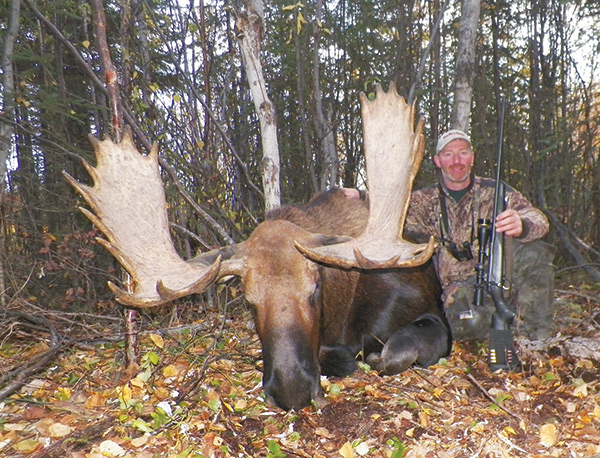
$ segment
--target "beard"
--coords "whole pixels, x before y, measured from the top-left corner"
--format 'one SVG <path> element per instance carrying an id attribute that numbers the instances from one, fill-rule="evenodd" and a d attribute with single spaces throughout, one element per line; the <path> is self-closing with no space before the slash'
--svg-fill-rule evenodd
<path id="1" fill-rule="evenodd" d="M 442 170 L 442 176 L 446 182 L 450 182 L 456 184 L 463 184 L 467 185 L 470 181 L 471 167 L 462 167 L 455 169 L 448 172 Z"/>

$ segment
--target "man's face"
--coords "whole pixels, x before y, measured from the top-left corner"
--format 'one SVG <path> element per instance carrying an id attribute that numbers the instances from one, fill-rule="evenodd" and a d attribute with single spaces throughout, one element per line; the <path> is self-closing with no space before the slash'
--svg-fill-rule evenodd
<path id="1" fill-rule="evenodd" d="M 474 155 L 470 143 L 461 139 L 457 139 L 452 141 L 447 145 L 433 158 L 436 166 L 441 169 L 442 176 L 447 187 L 452 190 L 462 190 L 470 184 L 470 175 L 474 160 Z"/>

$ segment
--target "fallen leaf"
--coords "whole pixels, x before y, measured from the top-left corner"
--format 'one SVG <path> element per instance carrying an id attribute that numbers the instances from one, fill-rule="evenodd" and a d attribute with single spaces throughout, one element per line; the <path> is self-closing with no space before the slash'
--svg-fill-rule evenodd
<path id="1" fill-rule="evenodd" d="M 111 440 L 104 440 L 100 445 L 98 449 L 100 453 L 106 456 L 121 456 L 125 455 L 126 451 L 119 445 L 115 442 Z"/>
<path id="2" fill-rule="evenodd" d="M 158 348 L 163 349 L 164 347 L 164 341 L 163 337 L 157 334 L 152 333 L 151 335 L 150 333 L 150 338 L 152 341 Z"/>
<path id="3" fill-rule="evenodd" d="M 95 393 L 88 397 L 84 405 L 86 408 L 91 409 L 91 408 L 104 406 L 106 405 L 106 401 L 105 397 L 100 394 L 96 393 Z"/>
<path id="4" fill-rule="evenodd" d="M 334 438 L 335 436 L 329 432 L 326 428 L 322 427 L 317 427 L 315 430 L 315 434 L 325 438 L 330 439 Z"/>
<path id="5" fill-rule="evenodd" d="M 367 455 L 369 452 L 370 451 L 369 448 L 368 444 L 366 442 L 362 442 L 355 447 L 355 451 L 358 455 L 363 456 Z"/>
<path id="6" fill-rule="evenodd" d="M 583 398 L 587 397 L 588 395 L 588 390 L 587 392 L 588 385 L 587 383 L 583 383 L 575 388 L 573 394 L 578 397 Z"/>
<path id="7" fill-rule="evenodd" d="M 31 453 L 42 447 L 39 441 L 32 439 L 27 439 L 29 440 L 24 440 L 14 444 L 13 448 L 18 451 L 24 453 Z"/>
<path id="8" fill-rule="evenodd" d="M 189 365 L 185 362 L 181 361 L 176 363 L 167 365 L 163 370 L 163 376 L 168 378 L 169 377 L 180 377 L 186 374 L 189 369 Z"/>
<path id="9" fill-rule="evenodd" d="M 132 446 L 138 448 L 144 446 L 148 441 L 149 437 L 148 435 L 144 435 L 137 438 L 132 439 L 130 443 L 131 443 Z"/>
<path id="10" fill-rule="evenodd" d="M 354 450 L 350 442 L 346 442 L 339 450 L 338 453 L 344 458 L 354 458 Z"/>
<path id="11" fill-rule="evenodd" d="M 39 419 L 43 418 L 48 415 L 48 411 L 44 408 L 36 406 L 31 406 L 25 409 L 24 418 L 28 420 L 32 420 Z"/>
<path id="12" fill-rule="evenodd" d="M 59 438 L 64 437 L 70 434 L 75 428 L 61 423 L 60 422 L 56 422 L 49 427 L 48 430 L 50 437 L 55 438 Z"/>
<path id="13" fill-rule="evenodd" d="M 545 424 L 540 427 L 540 440 L 541 444 L 547 447 L 550 447 L 556 444 L 557 440 L 557 429 L 555 424 Z"/>
<path id="14" fill-rule="evenodd" d="M 22 431 L 27 427 L 27 423 L 7 423 L 3 425 L 4 430 L 9 431 Z"/>

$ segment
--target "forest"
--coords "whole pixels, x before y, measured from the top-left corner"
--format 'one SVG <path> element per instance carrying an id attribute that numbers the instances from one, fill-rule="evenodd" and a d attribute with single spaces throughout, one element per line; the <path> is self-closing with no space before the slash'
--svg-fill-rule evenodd
<path id="1" fill-rule="evenodd" d="M 563 353 L 532 363 L 528 373 L 503 378 L 487 373 L 477 358 L 481 348 L 457 347 L 453 358 L 429 372 L 412 371 L 400 382 L 378 381 L 367 371 L 347 380 L 325 382 L 334 407 L 324 412 L 272 413 L 260 398 L 260 350 L 238 282 L 230 281 L 208 291 L 135 316 L 141 329 L 140 373 L 123 380 L 124 343 L 129 317 L 106 284 L 124 282 L 124 270 L 97 240 L 101 233 L 78 209 L 87 205 L 68 183 L 63 172 L 89 184 L 83 161 L 96 164 L 89 138 L 121 138 L 123 126 L 130 126 L 140 152 L 158 145 L 172 239 L 182 258 L 244 240 L 272 207 L 306 202 L 316 193 L 337 186 L 367 189 L 358 93 L 373 95 L 376 85 L 393 83 L 424 120 L 427 152 L 414 186 L 433 184 L 439 177 L 431 159 L 438 135 L 456 126 L 470 132 L 476 156 L 475 173 L 488 176 L 495 174 L 500 100 L 505 99 L 503 150 L 504 178 L 546 214 L 552 225 L 548 239 L 556 248 L 557 299 L 563 313 L 559 333 L 592 340 L 598 337 L 600 294 L 600 112 L 598 105 L 600 2 L 578 0 L 500 1 L 384 1 L 134 0 L 5 0 L 0 3 L 1 44 L 0 117 L 0 311 L 0 454 L 8 456 L 424 456 L 599 456 L 600 406 L 597 381 L 600 361 L 561 341 Z M 169 391 L 186 385 L 189 404 L 165 406 Z M 540 351 L 531 345 L 522 351 L 534 362 Z M 482 419 L 470 412 L 472 396 Z M 88 412 L 104 412 L 100 421 Z"/>

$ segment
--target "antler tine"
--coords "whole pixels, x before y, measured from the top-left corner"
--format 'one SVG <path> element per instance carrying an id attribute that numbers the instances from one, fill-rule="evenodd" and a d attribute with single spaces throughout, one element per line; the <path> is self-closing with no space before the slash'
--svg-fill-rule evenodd
<path id="1" fill-rule="evenodd" d="M 415 105 L 409 106 L 397 92 L 394 82 L 390 84 L 388 92 L 384 91 L 380 85 L 376 85 L 376 98 L 371 102 L 364 93 L 360 94 L 362 120 L 370 204 L 369 218 L 365 229 L 361 235 L 353 240 L 339 244 L 312 248 L 296 245 L 304 255 L 315 261 L 347 268 L 357 267 L 364 269 L 410 267 L 422 264 L 430 258 L 434 249 L 434 242 L 432 237 L 428 244 L 413 244 L 405 241 L 402 237 L 413 182 L 423 158 L 425 142 L 423 132 L 424 121 L 420 119 L 415 130 L 413 127 L 415 119 Z"/>
<path id="2" fill-rule="evenodd" d="M 217 257 L 210 265 L 186 262 L 176 252 L 170 235 L 163 184 L 158 164 L 158 149 L 155 144 L 147 156 L 141 155 L 135 147 L 130 129 L 126 129 L 122 141 L 117 144 L 108 139 L 102 141 L 90 136 L 97 160 L 97 166 L 93 167 L 84 161 L 84 165 L 94 182 L 92 187 L 80 183 L 64 172 L 66 179 L 84 198 L 92 210 L 80 209 L 107 237 L 98 241 L 119 261 L 132 277 L 132 292 L 127 292 L 110 282 L 109 288 L 116 293 L 118 301 L 126 305 L 142 308 L 156 306 L 180 297 L 205 290 L 220 274 L 221 258 Z"/>

